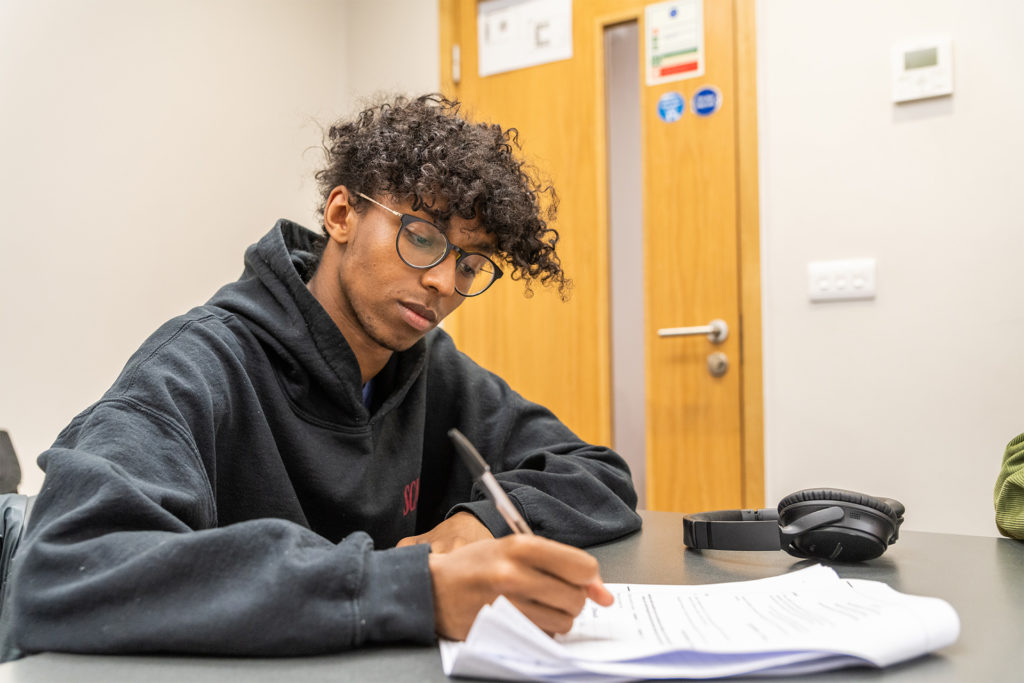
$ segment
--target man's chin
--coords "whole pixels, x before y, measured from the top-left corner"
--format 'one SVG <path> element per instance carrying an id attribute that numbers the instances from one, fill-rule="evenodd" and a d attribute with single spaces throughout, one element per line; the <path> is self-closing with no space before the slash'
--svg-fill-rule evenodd
<path id="1" fill-rule="evenodd" d="M 391 351 L 396 352 L 403 352 L 411 348 L 417 342 L 422 338 L 422 336 L 411 342 L 407 343 L 403 345 L 396 345 L 388 347 Z"/>
<path id="2" fill-rule="evenodd" d="M 379 345 L 393 352 L 402 352 L 408 350 L 423 338 L 429 331 L 412 335 L 407 337 L 395 338 L 385 340 L 379 339 L 375 340 Z"/>

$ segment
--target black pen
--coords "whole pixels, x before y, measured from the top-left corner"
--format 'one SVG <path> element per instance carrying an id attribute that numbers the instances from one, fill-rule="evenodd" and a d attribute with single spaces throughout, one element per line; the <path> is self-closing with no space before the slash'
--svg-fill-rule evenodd
<path id="1" fill-rule="evenodd" d="M 492 502 L 514 533 L 532 535 L 531 530 L 514 505 L 492 474 L 488 465 L 473 445 L 458 429 L 452 428 L 447 432 L 460 456 L 474 478 L 483 488 L 487 496 Z"/>

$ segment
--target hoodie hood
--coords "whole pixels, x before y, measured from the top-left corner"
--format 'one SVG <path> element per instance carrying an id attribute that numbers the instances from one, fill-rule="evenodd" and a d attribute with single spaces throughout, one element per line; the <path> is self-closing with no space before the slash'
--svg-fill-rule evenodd
<path id="1" fill-rule="evenodd" d="M 223 309 L 241 320 L 273 359 L 272 365 L 279 370 L 279 380 L 298 410 L 308 412 L 310 417 L 333 424 L 354 422 L 364 426 L 371 416 L 363 402 L 361 373 L 355 354 L 333 320 L 306 286 L 318 264 L 318 235 L 305 227 L 281 218 L 261 240 L 246 250 L 243 272 L 239 280 L 223 287 L 209 300 L 208 305 Z M 422 368 L 425 358 L 425 342 L 421 340 L 409 349 L 395 354 L 374 381 L 375 404 L 384 408 L 400 399 Z"/>

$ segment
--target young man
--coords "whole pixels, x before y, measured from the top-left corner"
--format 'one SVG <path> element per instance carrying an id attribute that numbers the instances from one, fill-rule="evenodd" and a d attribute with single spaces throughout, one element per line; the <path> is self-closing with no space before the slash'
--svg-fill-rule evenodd
<path id="1" fill-rule="evenodd" d="M 199 308 L 166 324 L 144 343 L 103 398 L 74 419 L 39 461 L 47 475 L 16 559 L 8 604 L 14 644 L 23 654 L 51 650 L 94 653 L 169 652 L 250 655 L 292 655 L 334 652 L 371 643 L 464 637 L 480 607 L 503 593 L 547 632 L 566 632 L 588 597 L 609 604 L 594 558 L 577 548 L 626 534 L 640 527 L 628 468 L 617 454 L 582 442 L 544 408 L 528 402 L 458 351 L 437 324 L 467 298 L 482 294 L 508 267 L 514 277 L 566 285 L 539 200 L 547 192 L 514 155 L 514 132 L 462 119 L 454 102 L 433 96 L 374 107 L 329 130 L 326 167 L 317 176 L 323 192 L 323 236 L 283 219 L 246 253 L 244 274 Z M 537 536 L 513 535 L 455 454 L 446 432 L 454 426 L 475 444 Z"/>

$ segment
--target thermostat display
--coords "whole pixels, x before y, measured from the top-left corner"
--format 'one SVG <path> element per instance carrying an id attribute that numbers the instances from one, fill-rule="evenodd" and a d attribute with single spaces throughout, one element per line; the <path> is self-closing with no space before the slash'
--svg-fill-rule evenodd
<path id="1" fill-rule="evenodd" d="M 953 90 L 952 81 L 952 66 L 951 41 L 947 36 L 897 45 L 893 49 L 893 62 L 892 86 L 894 102 L 903 102 L 951 94 Z"/>

